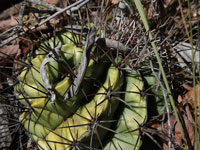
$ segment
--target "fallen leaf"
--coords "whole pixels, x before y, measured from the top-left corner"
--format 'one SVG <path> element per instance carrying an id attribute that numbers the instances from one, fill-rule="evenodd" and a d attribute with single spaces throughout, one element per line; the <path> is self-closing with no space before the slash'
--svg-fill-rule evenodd
<path id="1" fill-rule="evenodd" d="M 180 95 L 178 98 L 179 105 L 178 106 L 181 111 L 180 112 L 182 113 L 178 113 L 181 115 L 182 119 L 181 123 L 184 130 L 185 135 L 189 135 L 188 136 L 189 142 L 188 140 L 186 141 L 191 143 L 192 144 L 189 144 L 193 146 L 195 141 L 194 134 L 195 125 L 194 118 L 195 99 L 195 95 L 194 95 L 196 92 L 196 106 L 198 106 L 199 106 L 199 102 L 200 84 L 197 84 L 196 86 L 192 88 L 187 85 L 184 85 L 185 88 L 189 90 L 183 97 L 183 99 Z M 151 127 L 156 129 L 160 134 L 162 133 L 166 135 L 168 135 L 169 126 L 168 121 L 168 119 L 165 114 L 165 116 L 161 115 L 160 117 L 159 115 L 154 123 L 152 123 Z M 175 115 L 172 113 L 170 113 L 170 119 L 171 127 L 173 127 L 174 141 L 177 145 L 182 146 L 183 146 L 183 140 L 181 134 Z M 167 150 L 169 149 L 168 144 L 168 142 L 165 142 L 162 149 Z M 199 112 L 198 114 L 198 118 L 197 123 L 199 119 Z M 199 108 L 197 107 L 197 113 L 199 110 Z M 158 135 L 162 138 L 164 136 Z M 162 118 L 166 118 L 164 120 L 164 122 Z M 162 141 L 166 141 L 166 138 L 165 140 Z"/>
<path id="2" fill-rule="evenodd" d="M 19 70 L 24 67 L 24 64 L 20 62 L 24 59 L 22 58 L 28 54 L 33 47 L 33 45 L 35 41 L 33 39 L 32 41 L 29 34 L 29 36 L 23 35 L 25 36 L 21 36 L 23 37 L 19 39 L 19 50 L 15 56 L 13 67 L 14 67 L 14 70 Z M 17 74 L 18 72 L 16 71 L 15 73 Z"/>
<path id="3" fill-rule="evenodd" d="M 118 4 L 120 0 L 111 0 L 111 3 L 115 5 Z"/>
<path id="4" fill-rule="evenodd" d="M 122 0 L 106 0 L 105 3 L 106 8 L 110 7 L 111 6 L 116 5 Z"/>
<path id="5" fill-rule="evenodd" d="M 5 46 L 1 48 L 0 49 L 0 65 L 3 66 L 5 66 L 9 61 L 13 62 L 9 59 L 7 58 L 14 58 L 16 54 L 17 54 L 19 50 L 19 46 L 17 45 L 8 45 L 10 46 Z"/>
<path id="6" fill-rule="evenodd" d="M 195 121 L 194 121 L 193 117 L 192 119 L 190 115 L 191 112 L 194 117 L 195 115 L 195 105 L 197 109 L 197 124 L 199 124 L 199 100 L 200 96 L 199 98 L 200 88 L 200 84 L 197 84 L 195 87 L 194 89 L 194 87 L 189 90 L 184 96 L 183 101 L 184 99 L 184 103 L 187 103 L 191 105 L 191 106 L 190 110 L 189 107 L 186 106 L 186 112 L 188 115 L 190 120 L 192 120 L 193 119 L 193 125 Z"/>
<path id="7" fill-rule="evenodd" d="M 197 84 L 195 88 L 194 87 L 192 88 L 185 94 L 184 99 L 188 101 L 188 104 L 189 102 L 194 110 L 195 104 L 195 96 L 194 98 L 195 95 L 194 94 L 196 93 L 196 106 L 199 106 L 199 100 L 200 96 L 199 98 L 200 88 L 200 84 Z"/>
<path id="8" fill-rule="evenodd" d="M 159 132 L 158 133 L 160 133 L 160 135 L 158 134 L 158 137 L 159 135 L 162 139 L 163 135 L 161 134 L 168 135 L 169 128 L 168 119 L 166 114 L 163 114 L 166 116 L 161 115 L 156 118 L 153 122 L 155 122 L 150 126 Z M 182 146 L 183 146 L 183 141 L 179 127 L 175 116 L 173 113 L 170 113 L 170 121 L 172 129 L 173 134 L 174 136 L 174 140 L 171 141 L 174 142 L 175 146 L 175 147 Z M 192 145 L 194 145 L 194 127 L 192 123 L 188 120 L 187 116 L 183 115 L 182 115 L 186 129 L 186 131 L 184 131 L 188 133 L 189 139 Z M 164 150 L 168 150 L 169 149 L 168 144 L 168 142 L 170 138 L 169 137 L 162 140 L 166 142 L 164 142 L 163 147 Z M 163 122 L 163 118 L 165 118 L 164 120 Z"/>
<path id="9" fill-rule="evenodd" d="M 12 16 L 14 16 L 18 14 L 21 6 L 23 3 L 22 1 L 21 3 L 19 3 L 7 9 L 0 13 L 0 20 L 4 20 L 10 18 Z"/>
<path id="10" fill-rule="evenodd" d="M 18 24 L 18 23 L 14 17 L 11 17 L 11 18 L 4 20 L 0 21 L 0 31 L 4 31 L 11 27 L 12 27 Z"/>
<path id="11" fill-rule="evenodd" d="M 187 64 L 191 64 L 193 59 L 194 61 L 197 66 L 197 70 L 196 70 L 198 73 L 200 58 L 199 60 L 200 55 L 199 51 L 195 50 L 198 48 L 195 46 L 193 46 L 194 54 L 194 58 L 193 58 L 192 53 L 192 48 L 190 44 L 189 43 L 181 42 L 175 47 L 176 55 L 176 57 L 179 63 L 182 68 L 188 68 L 186 69 L 191 70 L 191 67 Z"/>

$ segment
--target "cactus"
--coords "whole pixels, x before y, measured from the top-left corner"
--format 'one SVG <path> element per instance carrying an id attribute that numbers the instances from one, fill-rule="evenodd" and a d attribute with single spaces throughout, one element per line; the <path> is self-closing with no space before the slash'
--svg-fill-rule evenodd
<path id="1" fill-rule="evenodd" d="M 31 67 L 25 67 L 18 77 L 19 83 L 13 88 L 20 98 L 25 98 L 21 102 L 29 111 L 22 113 L 20 117 L 20 120 L 25 129 L 38 145 L 39 149 L 49 150 L 54 149 L 64 150 L 73 149 L 107 149 L 116 150 L 121 148 L 124 149 L 139 149 L 142 141 L 139 138 L 139 125 L 145 122 L 147 116 L 146 103 L 145 98 L 140 93 L 143 89 L 143 82 L 139 72 L 134 70 L 127 72 L 121 70 L 113 64 L 103 60 L 109 60 L 106 58 L 97 62 L 92 59 L 90 59 L 87 69 L 78 93 L 74 96 L 68 99 L 64 100 L 64 97 L 70 86 L 81 60 L 83 48 L 78 48 L 70 39 L 73 35 L 70 33 L 63 33 L 58 35 L 55 39 L 51 39 L 41 44 L 40 48 L 35 51 L 35 56 L 31 62 Z M 47 52 L 42 49 L 47 45 L 53 49 L 55 47 L 53 41 L 57 45 L 60 41 L 62 45 L 58 61 L 46 63 L 45 67 L 48 79 L 51 87 L 56 96 L 52 104 L 48 89 L 47 89 L 41 77 L 41 65 L 48 54 Z M 63 64 L 71 67 L 66 69 Z"/>
<path id="2" fill-rule="evenodd" d="M 141 140 L 138 140 L 138 144 L 136 139 L 140 139 L 139 135 L 138 124 L 142 124 L 145 122 L 147 114 L 145 97 L 144 99 L 140 93 L 140 92 L 143 88 L 143 84 L 142 79 L 140 76 L 139 72 L 133 70 L 131 73 L 127 73 L 126 78 L 126 85 L 125 90 L 128 92 L 123 95 L 124 99 L 124 101 L 129 104 L 128 105 L 124 105 L 124 108 L 122 108 L 122 112 L 120 116 L 119 120 L 116 126 L 116 130 L 115 131 L 119 134 L 115 134 L 112 138 L 110 142 L 106 145 L 105 150 L 117 150 L 121 148 L 119 147 L 123 147 L 123 149 L 133 149 L 133 147 L 138 150 L 141 144 Z"/>

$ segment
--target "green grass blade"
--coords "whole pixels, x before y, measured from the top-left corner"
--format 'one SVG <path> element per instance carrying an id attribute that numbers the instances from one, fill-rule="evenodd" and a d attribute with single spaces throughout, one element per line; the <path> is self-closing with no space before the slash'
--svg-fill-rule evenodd
<path id="1" fill-rule="evenodd" d="M 178 116 L 178 114 L 176 108 L 171 92 L 166 76 L 164 69 L 161 62 L 160 57 L 157 50 L 155 43 L 153 41 L 153 37 L 149 29 L 149 27 L 147 19 L 145 14 L 144 9 L 140 0 L 134 0 L 134 2 L 138 10 L 140 15 L 145 28 L 148 33 L 149 31 L 149 39 L 151 42 L 152 47 L 153 47 L 154 52 L 156 56 L 156 58 L 158 62 L 159 66 L 161 70 L 162 76 L 167 90 L 170 102 L 174 111 L 178 124 L 179 128 L 181 132 L 182 137 L 186 144 L 186 141 L 183 130 L 180 120 Z"/>
<path id="2" fill-rule="evenodd" d="M 199 149 L 199 140 L 198 125 L 197 120 L 198 122 L 197 115 L 198 114 L 197 110 L 198 112 L 197 107 L 197 98 L 196 93 L 197 95 L 196 91 L 197 93 L 196 88 L 196 82 L 195 78 L 196 80 L 195 71 L 196 73 L 195 64 L 195 59 L 194 61 L 195 55 L 195 51 L 193 45 L 193 33 L 192 29 L 193 31 L 192 24 L 192 13 L 190 3 L 191 5 L 190 0 L 188 0 L 188 8 L 189 12 L 188 10 L 189 24 L 189 30 L 190 36 L 188 37 L 191 45 L 192 51 L 192 68 L 193 78 L 194 94 L 194 108 L 195 124 L 195 145 L 194 149 L 197 150 Z"/>

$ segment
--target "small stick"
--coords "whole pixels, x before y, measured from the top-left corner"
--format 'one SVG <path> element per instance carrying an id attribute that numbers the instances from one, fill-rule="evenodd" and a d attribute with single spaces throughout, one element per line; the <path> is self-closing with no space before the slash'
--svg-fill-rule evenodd
<path id="1" fill-rule="evenodd" d="M 77 5 L 80 5 L 78 6 L 72 10 L 70 11 L 74 11 L 81 7 L 90 1 L 91 0 L 80 0 L 67 7 L 63 9 L 62 9 L 59 11 L 55 13 L 51 16 L 47 18 L 39 23 L 31 27 L 30 29 L 33 30 L 49 21 L 60 14 L 66 11 L 67 10 L 71 9 Z M 25 31 L 23 31 L 15 35 L 7 40 L 6 40 L 0 44 L 0 47 L 2 47 L 7 44 L 14 40 L 20 36 L 21 36 L 27 32 Z"/>
<path id="2" fill-rule="evenodd" d="M 25 5 L 23 4 L 21 7 L 19 14 L 19 15 L 18 19 L 19 17 L 18 23 L 19 21 L 19 25 L 17 27 L 18 31 L 21 31 L 23 24 L 23 17 L 25 9 Z"/>
<path id="3" fill-rule="evenodd" d="M 156 78 L 158 83 L 162 89 L 163 93 L 163 95 L 165 103 L 166 111 L 167 111 L 168 123 L 169 130 L 168 131 L 168 136 L 170 137 L 168 143 L 169 148 L 172 149 L 170 148 L 174 149 L 174 145 L 173 142 L 170 141 L 173 140 L 173 135 L 172 128 L 173 130 L 170 119 L 170 115 L 167 99 L 167 91 L 161 82 L 159 78 L 155 72 L 153 66 L 151 59 L 150 61 L 150 65 L 152 72 Z"/>
<path id="4" fill-rule="evenodd" d="M 59 42 L 57 46 L 53 49 L 49 53 L 44 59 L 42 62 L 42 63 L 40 67 L 40 72 L 41 78 L 43 82 L 45 87 L 49 92 L 51 96 L 52 104 L 56 98 L 56 96 L 51 85 L 47 75 L 47 71 L 45 67 L 46 64 L 50 62 L 53 62 L 58 61 L 61 47 L 61 43 Z"/>
<path id="5" fill-rule="evenodd" d="M 107 38 L 98 38 L 96 41 L 96 42 L 98 45 L 102 45 L 102 44 L 109 48 L 112 48 L 120 50 L 125 51 L 129 50 L 129 47 L 124 45 L 124 44 L 118 41 L 109 39 Z"/>
<path id="6" fill-rule="evenodd" d="M 78 93 L 78 90 L 85 74 L 90 58 L 90 53 L 92 49 L 92 47 L 95 42 L 96 33 L 96 29 L 94 26 L 89 32 L 87 36 L 87 39 L 81 60 L 80 65 L 77 72 L 78 72 L 74 80 L 68 90 L 64 97 L 64 100 L 66 100 L 72 97 Z"/>
<path id="7" fill-rule="evenodd" d="M 27 11 L 37 13 L 54 13 L 55 11 L 48 9 L 50 10 L 46 9 L 39 9 L 31 6 L 27 6 Z"/>

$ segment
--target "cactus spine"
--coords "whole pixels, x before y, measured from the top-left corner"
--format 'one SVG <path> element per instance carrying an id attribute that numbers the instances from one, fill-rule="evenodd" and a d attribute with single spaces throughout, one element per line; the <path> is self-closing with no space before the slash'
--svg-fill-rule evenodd
<path id="1" fill-rule="evenodd" d="M 22 82 L 15 86 L 15 92 L 19 94 L 20 97 L 28 99 L 21 102 L 28 108 L 30 102 L 31 111 L 25 112 L 21 115 L 20 120 L 27 131 L 37 143 L 40 149 L 49 150 L 58 150 L 83 149 L 92 149 L 97 148 L 113 150 L 120 149 L 120 145 L 125 149 L 133 149 L 135 145 L 137 149 L 141 145 L 136 143 L 139 132 L 130 132 L 136 129 L 139 125 L 135 122 L 142 123 L 146 120 L 146 102 L 140 93 L 143 89 L 143 83 L 141 78 L 139 72 L 135 71 L 128 73 L 121 71 L 112 64 L 105 62 L 102 60 L 97 63 L 91 58 L 79 90 L 78 94 L 69 99 L 62 101 L 72 82 L 72 76 L 75 75 L 82 56 L 83 49 L 77 47 L 67 38 L 64 36 L 72 37 L 72 34 L 68 33 L 64 33 L 56 37 L 55 41 L 57 44 L 60 40 L 62 44 L 61 50 L 60 61 L 46 63 L 47 77 L 50 82 L 52 89 L 56 93 L 56 98 L 53 104 L 52 103 L 40 75 L 40 66 L 45 58 L 46 52 L 45 53 L 41 47 L 36 52 L 36 57 L 32 59 L 32 67 L 29 69 L 25 68 L 21 73 L 18 78 Z M 40 45 L 43 47 L 48 44 L 52 49 L 54 46 L 51 38 L 48 43 L 46 42 Z M 63 68 L 63 64 L 69 65 L 72 72 Z M 116 121 L 116 114 L 120 114 Z M 106 73 L 107 73 L 106 77 L 101 77 Z M 121 90 L 126 94 L 121 94 Z M 115 119 L 115 123 L 111 122 Z"/>

